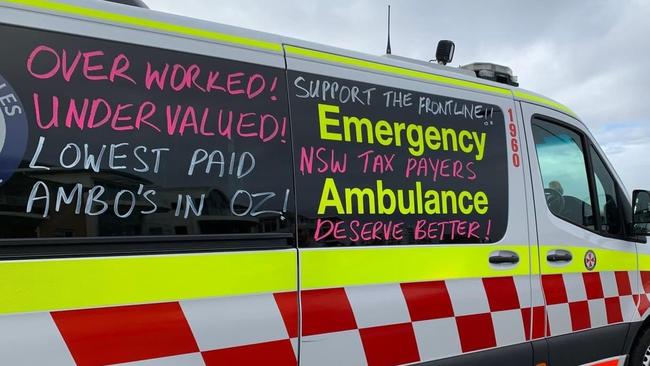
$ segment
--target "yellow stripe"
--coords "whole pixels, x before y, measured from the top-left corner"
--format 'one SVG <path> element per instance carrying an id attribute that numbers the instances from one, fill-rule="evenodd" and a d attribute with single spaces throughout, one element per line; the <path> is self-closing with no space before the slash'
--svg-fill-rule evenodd
<path id="1" fill-rule="evenodd" d="M 611 271 L 629 271 L 637 269 L 637 258 L 635 252 L 629 252 L 589 247 L 559 246 L 545 246 L 540 247 L 542 256 L 541 265 L 542 274 L 551 274 L 574 273 L 588 272 L 584 264 L 584 256 L 588 250 L 592 250 L 596 255 L 597 262 L 594 271 L 598 272 Z M 571 252 L 573 258 L 571 262 L 565 265 L 553 265 L 546 260 L 548 252 L 554 249 L 563 249 Z"/>
<path id="2" fill-rule="evenodd" d="M 296 263 L 294 250 L 281 251 L 156 256 L 14 261 L 0 262 L 0 314 L 82 308 L 116 305 L 170 301 L 211 297 L 289 291 L 296 290 Z M 526 275 L 531 267 L 533 273 L 537 273 L 536 250 L 532 251 L 532 268 L 527 245 L 475 245 L 441 246 L 309 249 L 301 252 L 302 286 L 306 289 L 361 285 L 504 276 Z M 582 261 L 587 249 L 593 250 L 597 257 L 596 271 L 628 271 L 636 268 L 636 253 L 595 248 L 563 246 L 542 246 L 541 253 L 545 257 L 549 250 L 558 248 L 572 251 L 574 260 L 566 266 L 553 266 L 541 259 L 541 273 L 546 274 L 576 273 L 587 272 Z M 512 269 L 496 269 L 488 263 L 489 254 L 496 250 L 512 250 L 520 255 L 520 263 Z M 639 260 L 642 271 L 650 269 L 650 255 L 641 255 Z"/>
<path id="3" fill-rule="evenodd" d="M 530 264 L 527 245 L 470 245 L 452 246 L 440 245 L 434 246 L 384 247 L 314 249 L 301 251 L 301 286 L 306 289 L 389 283 L 396 283 L 467 278 L 525 275 L 529 273 Z M 511 250 L 517 252 L 520 258 L 519 264 L 512 269 L 500 270 L 494 268 L 488 263 L 489 254 L 497 250 Z"/>
<path id="4" fill-rule="evenodd" d="M 295 46 L 285 45 L 285 50 L 287 54 L 309 58 L 323 60 L 332 63 L 377 71 L 409 77 L 458 87 L 473 89 L 508 96 L 512 95 L 510 90 L 506 88 L 497 87 L 469 81 L 414 70 L 361 59 L 343 56 L 335 54 L 303 48 Z"/>
<path id="5" fill-rule="evenodd" d="M 518 90 L 514 89 L 513 92 L 515 97 L 521 100 L 527 101 L 548 106 L 563 112 L 577 119 L 578 117 L 576 113 L 575 113 L 569 108 L 560 103 L 554 101 L 537 95 L 535 95 Z"/>
<path id="6" fill-rule="evenodd" d="M 223 42 L 276 52 L 282 52 L 282 46 L 277 43 L 254 39 L 202 29 L 185 26 L 144 18 L 137 17 L 116 13 L 47 0 L 0 0 L 0 2 L 15 4 L 28 7 L 70 15 L 105 21 L 130 26 L 194 37 L 214 41 Z"/>
<path id="7" fill-rule="evenodd" d="M 544 258 L 538 259 L 538 249 L 533 247 L 529 254 L 528 245 L 470 245 L 452 246 L 440 245 L 436 246 L 385 247 L 308 249 L 301 252 L 301 284 L 304 289 L 326 288 L 333 287 L 455 279 L 526 275 L 530 272 L 536 274 L 554 274 L 587 272 L 582 259 L 589 248 L 595 252 L 597 259 L 596 271 L 628 271 L 636 269 L 636 253 L 595 248 L 564 246 L 543 246 L 540 251 Z M 512 269 L 497 269 L 488 262 L 489 254 L 497 250 L 512 250 L 520 256 L 520 263 Z M 571 251 L 574 260 L 566 266 L 552 266 L 544 259 L 550 249 L 563 249 Z M 650 269 L 650 254 L 646 259 L 647 268 Z"/>
<path id="8" fill-rule="evenodd" d="M 540 263 L 539 250 L 538 246 L 534 245 L 531 245 L 530 248 L 531 271 L 532 276 L 533 275 L 539 275 L 540 273 Z"/>
<path id="9" fill-rule="evenodd" d="M 279 251 L 131 257 L 95 258 L 53 260 L 10 261 L 0 262 L 0 314 L 80 308 L 141 303 L 149 303 L 221 296 L 276 292 L 297 290 L 295 250 Z"/>
<path id="10" fill-rule="evenodd" d="M 642 271 L 650 271 L 650 254 L 646 253 L 639 252 L 638 260 L 639 264 L 639 270 Z"/>

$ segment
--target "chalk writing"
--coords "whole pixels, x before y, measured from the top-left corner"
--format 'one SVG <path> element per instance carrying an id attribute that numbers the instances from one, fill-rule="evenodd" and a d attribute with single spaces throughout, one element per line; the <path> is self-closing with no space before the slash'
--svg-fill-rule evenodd
<path id="1" fill-rule="evenodd" d="M 392 163 L 395 158 L 395 154 L 390 154 L 376 153 L 372 150 L 367 150 L 356 157 L 363 160 L 363 172 L 365 173 L 372 170 L 372 173 L 377 173 L 382 174 L 388 172 L 394 172 L 394 169 Z"/>
<path id="2" fill-rule="evenodd" d="M 146 100 L 138 105 L 131 103 L 110 104 L 105 98 L 84 98 L 78 101 L 73 98 L 51 97 L 48 102 L 44 101 L 39 93 L 33 93 L 33 102 L 35 109 L 36 124 L 40 129 L 47 130 L 52 128 L 83 129 L 110 129 L 117 132 L 145 131 L 172 136 L 197 135 L 195 136 L 224 138 L 230 140 L 236 137 L 250 138 L 268 142 L 278 139 L 283 143 L 287 143 L 287 117 L 268 113 L 246 112 L 223 109 L 200 108 L 190 105 L 166 105 L 162 106 Z"/>
<path id="3" fill-rule="evenodd" d="M 234 175 L 237 179 L 241 179 L 248 175 L 254 170 L 256 162 L 255 157 L 249 152 L 243 152 L 237 159 L 237 153 L 232 152 L 227 159 L 219 149 L 209 152 L 203 149 L 196 149 L 192 155 L 187 172 L 188 177 L 194 175 L 196 167 L 204 164 L 205 168 L 203 170 L 205 174 L 210 174 L 214 165 L 218 170 L 217 176 L 222 177 L 227 174 L 232 176 Z"/>
<path id="4" fill-rule="evenodd" d="M 80 49 L 70 53 L 64 49 L 58 51 L 53 48 L 46 45 L 39 45 L 32 50 L 27 59 L 27 69 L 31 76 L 38 79 L 49 79 L 59 74 L 66 82 L 70 82 L 74 74 L 77 73 L 88 80 L 96 81 L 107 80 L 113 83 L 119 78 L 129 81 L 131 83 L 136 84 L 132 77 L 126 74 L 130 66 L 130 62 L 125 54 L 119 54 L 112 58 L 110 62 L 111 66 L 107 69 L 104 64 L 105 53 L 101 50 L 88 51 L 82 52 Z M 35 63 L 41 65 L 36 67 Z"/>
<path id="5" fill-rule="evenodd" d="M 162 235 L 283 232 L 291 232 L 293 203 L 290 133 L 285 71 L 274 67 L 89 38 L 0 25 L 0 43 L 11 39 L 15 49 L 0 61 L 4 69 L 20 71 L 12 73 L 12 81 L 19 86 L 29 115 L 27 148 L 23 158 L 22 172 L 3 182 L 0 191 L 13 227 L 12 231 L 0 232 L 3 237 Z M 0 112 L 9 115 L 25 112 L 2 93 L 0 97 Z"/>
<path id="6" fill-rule="evenodd" d="M 236 216 L 244 216 L 249 215 L 254 217 L 264 214 L 276 214 L 281 215 L 286 212 L 290 190 L 286 190 L 284 193 L 283 205 L 281 211 L 277 210 L 268 209 L 269 205 L 278 195 L 274 192 L 263 192 L 251 193 L 245 190 L 237 190 L 231 200 L 230 208 L 232 213 Z"/>
<path id="7" fill-rule="evenodd" d="M 297 76 L 294 81 L 294 85 L 297 89 L 295 96 L 301 98 L 308 98 L 319 99 L 325 102 L 332 101 L 345 104 L 348 103 L 357 103 L 363 105 L 370 105 L 372 100 L 372 96 L 376 88 L 371 88 L 361 89 L 357 86 L 349 86 L 335 81 L 331 82 L 326 80 L 313 79 L 309 80 L 302 76 Z"/>
<path id="8" fill-rule="evenodd" d="M 323 147 L 314 148 L 316 147 L 301 147 L 300 154 L 300 170 L 301 174 L 311 174 L 315 172 L 320 173 L 330 172 L 334 174 L 339 173 L 345 173 L 347 169 L 347 153 L 344 152 L 337 154 L 334 149 L 330 149 Z M 317 167 L 314 171 L 314 168 L 315 163 Z"/>
<path id="9" fill-rule="evenodd" d="M 48 217 L 52 212 L 61 212 L 64 206 L 74 206 L 74 213 L 78 215 L 82 213 L 91 216 L 103 215 L 112 206 L 114 212 L 117 217 L 126 218 L 130 216 L 136 208 L 136 201 L 138 196 L 146 201 L 146 207 L 139 208 L 139 213 L 146 215 L 156 211 L 158 205 L 152 200 L 155 190 L 146 190 L 142 184 L 135 190 L 121 190 L 113 195 L 109 194 L 104 186 L 96 185 L 87 189 L 80 183 L 76 183 L 67 193 L 65 187 L 59 186 L 52 187 L 43 181 L 36 181 L 31 188 L 27 201 L 25 213 L 38 213 L 44 218 Z M 127 211 L 123 213 L 121 207 L 126 201 Z M 84 197 L 83 192 L 87 192 L 87 197 Z"/>

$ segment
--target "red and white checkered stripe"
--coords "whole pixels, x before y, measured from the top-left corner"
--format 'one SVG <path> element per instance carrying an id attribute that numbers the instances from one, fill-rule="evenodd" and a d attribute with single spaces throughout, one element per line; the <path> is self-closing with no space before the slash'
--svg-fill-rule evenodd
<path id="1" fill-rule="evenodd" d="M 302 327 L 301 362 L 306 365 L 393 365 L 438 359 L 470 352 L 519 343 L 534 339 L 644 318 L 650 313 L 650 272 L 596 272 L 588 273 L 534 276 L 531 281 L 528 276 L 452 280 L 321 289 L 302 291 Z M 4 365 L 105 365 L 114 364 L 159 366 L 170 365 L 222 365 L 239 364 L 295 365 L 298 345 L 298 300 L 295 292 L 220 298 L 153 304 L 0 316 L 0 353 Z M 549 305 L 546 315 L 542 293 Z M 644 293 L 636 293 L 636 287 L 645 289 Z M 532 284 L 532 296 L 527 290 Z"/>
<path id="2" fill-rule="evenodd" d="M 0 316 L 0 353 L 3 365 L 21 366 L 46 365 L 51 366 L 84 365 L 111 365 L 115 364 L 151 366 L 186 365 L 295 365 L 297 361 L 297 293 L 281 293 L 152 304 L 27 314 Z"/>
<path id="3" fill-rule="evenodd" d="M 531 284 L 532 296 L 528 297 L 528 276 L 439 281 L 304 291 L 302 295 L 303 325 L 303 344 L 301 350 L 301 361 L 309 365 L 327 365 L 400 364 L 438 359 L 469 352 L 510 345 L 550 335 L 557 335 L 640 319 L 640 315 L 649 315 L 650 272 L 640 274 L 644 281 L 645 294 L 637 294 L 636 272 L 617 272 L 596 272 L 554 275 L 533 276 Z M 543 295 L 550 303 L 545 315 Z"/>
<path id="4" fill-rule="evenodd" d="M 550 335 L 558 335 L 617 323 L 633 321 L 639 317 L 636 304 L 639 296 L 634 290 L 637 286 L 636 272 L 620 271 L 616 272 L 597 272 L 562 274 L 542 275 L 542 284 L 547 304 Z"/>
<path id="5" fill-rule="evenodd" d="M 352 287 L 306 291 L 302 292 L 303 328 L 303 341 L 301 349 L 301 361 L 308 365 L 394 365 L 442 358 L 468 352 L 520 343 L 530 339 L 533 334 L 538 338 L 544 336 L 544 318 L 543 305 L 540 301 L 534 308 L 528 295 L 528 276 L 476 279 L 469 279 Z M 531 328 L 531 314 L 535 320 Z"/>
<path id="6" fill-rule="evenodd" d="M 30 313 L 32 314 L 10 315 L 0 316 L 0 358 L 4 364 L 21 366 L 42 365 L 66 366 L 75 364 L 71 355 L 54 321 L 49 313 Z"/>
<path id="7" fill-rule="evenodd" d="M 645 320 L 650 314 L 650 295 L 650 271 L 640 271 L 639 275 L 639 287 L 641 293 L 637 295 L 633 295 L 635 301 L 638 305 L 638 310 L 641 320 Z"/>

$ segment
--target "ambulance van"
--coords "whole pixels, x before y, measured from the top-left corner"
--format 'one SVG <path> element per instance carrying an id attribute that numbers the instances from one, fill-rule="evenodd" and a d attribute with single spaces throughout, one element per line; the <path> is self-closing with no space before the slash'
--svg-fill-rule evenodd
<path id="1" fill-rule="evenodd" d="M 352 365 L 602 365 L 650 365 L 650 246 L 646 242 L 650 192 L 626 190 L 586 126 L 568 107 L 519 87 L 507 68 L 476 63 L 460 68 L 390 56 L 373 56 L 264 33 L 156 12 L 145 8 L 91 0 L 0 0 L 0 366 L 173 365 Z"/>

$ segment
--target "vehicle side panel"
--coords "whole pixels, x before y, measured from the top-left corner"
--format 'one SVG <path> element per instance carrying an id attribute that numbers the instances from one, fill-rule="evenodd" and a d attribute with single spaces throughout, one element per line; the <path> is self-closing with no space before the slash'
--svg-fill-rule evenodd
<path id="1" fill-rule="evenodd" d="M 492 348 L 519 344 L 512 363 L 527 364 L 532 360 L 530 337 L 542 337 L 540 324 L 530 326 L 533 315 L 530 291 L 528 237 L 523 169 L 510 163 L 511 148 L 506 144 L 508 109 L 515 109 L 512 100 L 410 79 L 373 70 L 343 66 L 329 61 L 295 57 L 290 52 L 287 58 L 292 119 L 294 127 L 294 147 L 299 225 L 301 324 L 301 363 L 312 365 L 351 364 L 398 364 L 431 361 Z M 354 219 L 361 222 L 378 221 L 410 222 L 415 215 L 381 216 L 366 212 L 337 213 L 332 207 L 318 215 L 323 195 L 323 182 L 329 177 L 344 194 L 344 188 L 371 187 L 381 178 L 384 187 L 401 189 L 420 180 L 424 189 L 448 187 L 455 184 L 470 190 L 488 188 L 460 180 L 420 175 L 404 178 L 409 153 L 406 144 L 401 147 L 343 141 L 330 142 L 320 130 L 319 104 L 333 106 L 325 117 L 342 120 L 347 116 L 364 117 L 371 121 L 418 123 L 428 126 L 447 126 L 449 120 L 434 114 L 417 114 L 418 97 L 445 100 L 456 99 L 471 103 L 496 106 L 495 118 L 491 120 L 462 121 L 454 126 L 482 131 L 495 128 L 501 131 L 490 138 L 500 158 L 491 169 L 481 170 L 482 179 L 490 180 L 490 174 L 508 187 L 498 186 L 509 195 L 506 204 L 495 196 L 489 215 L 508 217 L 506 231 L 494 238 L 495 244 L 469 243 L 462 239 L 451 242 L 433 238 L 416 241 L 409 229 L 404 237 L 372 241 L 350 235 L 323 235 L 323 219 L 347 224 Z M 332 148 L 339 160 L 347 152 L 348 166 L 345 174 L 327 169 L 317 172 L 318 160 L 310 172 L 303 162 L 303 153 L 309 157 L 310 147 L 325 149 L 324 159 L 329 161 Z M 395 154 L 392 170 L 383 174 L 379 166 L 363 171 L 362 153 L 368 150 L 381 154 Z M 516 252 L 521 260 L 515 266 L 494 266 L 488 262 L 490 254 L 501 249 Z M 411 93 L 411 106 L 386 105 L 385 93 Z M 359 100 L 342 100 L 330 87 L 335 84 L 340 88 L 358 89 Z M 427 151 L 422 157 L 434 159 L 446 157 L 445 153 Z M 429 220 L 443 220 L 445 215 L 428 215 Z M 330 85 L 329 91 L 322 94 L 323 81 Z M 364 91 L 372 95 L 370 103 L 364 98 Z"/>
<path id="2" fill-rule="evenodd" d="M 53 15 L 66 4 L 48 10 L 0 6 L 0 39 L 4 50 L 0 65 L 0 92 L 3 96 L 10 84 L 27 120 L 24 155 L 6 156 L 7 144 L 19 144 L 20 136 L 10 136 L 0 152 L 3 180 L 0 193 L 2 209 L 0 252 L 0 358 L 5 365 L 90 365 L 148 361 L 190 365 L 269 362 L 290 365 L 297 363 L 298 310 L 297 287 L 297 252 L 292 244 L 294 215 L 290 131 L 283 55 L 279 52 L 144 31 L 95 20 L 92 8 L 76 16 Z M 64 149 L 69 142 L 93 151 L 105 144 L 127 144 L 171 148 L 175 154 L 158 166 L 166 180 L 153 173 L 153 166 L 126 171 L 118 165 L 133 167 L 134 158 L 110 152 L 116 163 L 93 172 L 91 167 L 63 168 L 55 148 Z M 28 209 L 28 199 L 38 181 L 38 187 L 82 187 L 79 199 L 87 199 L 90 186 L 104 185 L 110 193 L 158 184 L 157 192 L 148 197 L 156 201 L 158 210 L 150 211 L 144 198 L 133 204 L 133 215 L 115 216 L 130 209 L 110 198 L 76 206 L 75 201 L 55 203 L 57 188 L 51 208 L 45 213 L 44 198 Z M 275 135 L 265 142 L 247 121 L 234 120 L 229 128 L 233 135 L 199 127 L 207 109 L 212 108 L 209 120 L 216 124 L 219 109 L 259 116 L 267 113 L 269 132 L 273 121 L 280 121 Z M 211 176 L 204 165 L 189 173 L 192 156 L 199 148 L 208 153 L 219 149 L 227 157 L 250 153 L 257 162 L 256 167 L 220 164 L 213 165 Z M 209 70 L 236 78 L 244 74 L 266 82 L 265 95 L 257 95 L 240 82 L 235 93 L 219 94 L 229 81 L 214 85 L 213 94 L 205 93 Z M 123 119 L 105 120 L 103 129 L 78 124 L 95 100 L 104 100 L 112 107 L 122 102 Z M 147 66 L 163 70 L 168 62 L 168 77 L 175 73 L 177 92 L 170 83 L 156 90 L 156 80 L 146 86 Z M 137 108 L 132 105 L 149 102 L 158 106 L 157 113 L 146 117 L 156 128 L 143 124 L 134 129 Z M 283 184 L 263 206 L 251 207 L 244 198 L 260 193 L 269 198 L 269 184 Z M 127 76 L 109 80 L 110 61 L 123 56 L 117 72 Z M 197 66 L 207 73 L 185 80 L 180 74 Z M 60 126 L 43 127 L 52 120 L 58 101 Z M 101 201 L 112 208 L 103 216 L 94 211 L 102 208 Z M 32 160 L 39 148 L 39 136 L 45 137 L 40 157 Z M 75 99 L 78 115 L 64 110 Z M 8 172 L 6 163 L 16 158 L 19 166 Z M 80 58 L 83 52 L 95 52 L 91 61 Z M 191 202 L 169 199 L 186 195 Z M 61 161 L 72 165 L 74 158 Z M 59 70 L 50 76 L 50 68 Z"/>
<path id="3" fill-rule="evenodd" d="M 531 119 L 541 118 L 568 129 L 578 131 L 593 140 L 582 123 L 568 116 L 546 108 L 527 103 L 521 103 L 526 129 L 527 150 L 530 157 L 532 188 L 535 204 L 541 280 L 540 287 L 546 303 L 547 329 L 550 363 L 561 365 L 573 365 L 623 355 L 623 341 L 630 323 L 638 321 L 640 316 L 638 306 L 640 298 L 645 297 L 638 288 L 639 276 L 637 265 L 636 244 L 630 241 L 604 236 L 563 219 L 552 213 L 547 205 L 538 157 L 532 133 Z M 554 262 L 550 258 L 556 250 L 565 250 L 573 256 L 569 261 Z M 594 343 L 601 339 L 603 343 L 607 337 L 622 340 L 594 347 Z M 570 349 L 588 350 L 594 348 L 593 352 L 566 352 Z M 592 255 L 595 259 L 593 265 L 588 260 Z M 579 199 L 590 199 L 588 195 Z M 575 169 L 585 169 L 584 165 Z"/>

